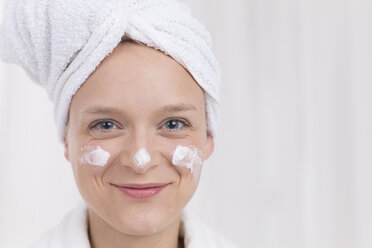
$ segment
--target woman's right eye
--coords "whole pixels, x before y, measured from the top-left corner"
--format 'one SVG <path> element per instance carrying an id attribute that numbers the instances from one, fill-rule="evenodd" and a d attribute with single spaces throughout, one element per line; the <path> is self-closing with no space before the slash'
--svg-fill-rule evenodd
<path id="1" fill-rule="evenodd" d="M 100 120 L 102 121 L 95 122 L 95 123 L 91 125 L 89 129 L 93 136 L 98 137 L 110 137 L 114 135 L 116 136 L 121 130 L 113 121 L 107 120 Z"/>
<path id="2" fill-rule="evenodd" d="M 91 128 L 97 127 L 99 129 L 103 130 L 107 130 L 114 129 L 112 128 L 117 126 L 113 123 L 114 122 L 109 121 L 102 121 L 97 123 Z"/>

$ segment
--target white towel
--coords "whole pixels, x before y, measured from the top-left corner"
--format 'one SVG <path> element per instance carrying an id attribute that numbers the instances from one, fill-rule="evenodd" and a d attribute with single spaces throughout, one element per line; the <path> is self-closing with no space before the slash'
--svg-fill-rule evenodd
<path id="1" fill-rule="evenodd" d="M 42 234 L 40 238 L 34 241 L 28 248 L 90 248 L 90 245 L 87 230 L 87 204 L 82 200 L 80 200 L 76 207 L 68 213 L 65 216 L 61 222 L 54 228 L 48 230 Z M 238 248 L 237 246 L 229 241 L 217 231 L 210 228 L 198 218 L 187 208 L 182 211 L 181 226 L 181 235 L 184 239 L 185 248 Z"/>
<path id="2" fill-rule="evenodd" d="M 65 128 L 70 104 L 72 97 L 88 77 L 105 57 L 111 53 L 121 40 L 124 34 L 133 39 L 161 50 L 172 57 L 187 69 L 197 82 L 205 90 L 208 130 L 215 136 L 219 114 L 219 104 L 220 71 L 212 49 L 212 41 L 210 35 L 203 25 L 194 18 L 186 5 L 176 0 L 5 0 L 3 24 L 0 28 L 0 57 L 3 61 L 17 64 L 23 67 L 33 80 L 46 89 L 49 98 L 53 103 L 56 124 L 61 143 L 65 136 Z"/>

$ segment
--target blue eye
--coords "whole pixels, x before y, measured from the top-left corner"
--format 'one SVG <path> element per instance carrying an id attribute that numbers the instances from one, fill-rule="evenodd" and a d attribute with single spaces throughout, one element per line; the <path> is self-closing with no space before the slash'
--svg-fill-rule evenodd
<path id="1" fill-rule="evenodd" d="M 113 129 L 113 128 L 117 126 L 111 121 L 101 121 L 97 123 L 92 127 L 92 129 L 96 127 L 101 130 L 105 131 Z"/>
<path id="2" fill-rule="evenodd" d="M 165 128 L 169 130 L 176 130 L 184 128 L 188 126 L 190 126 L 185 122 L 180 120 L 174 119 L 167 121 L 164 125 Z"/>

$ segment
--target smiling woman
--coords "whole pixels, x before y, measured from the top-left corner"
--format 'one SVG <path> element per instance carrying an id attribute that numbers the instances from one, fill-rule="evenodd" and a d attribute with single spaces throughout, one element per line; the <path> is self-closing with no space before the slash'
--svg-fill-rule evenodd
<path id="1" fill-rule="evenodd" d="M 211 40 L 209 34 L 199 22 L 192 18 L 188 9 L 184 4 L 174 0 L 91 1 L 85 0 L 63 1 L 19 0 L 16 4 L 9 0 L 6 6 L 4 22 L 0 30 L 0 55 L 4 61 L 18 64 L 24 68 L 34 81 L 46 89 L 54 106 L 56 123 L 60 139 L 65 148 L 65 157 L 71 164 L 75 181 L 83 201 L 65 217 L 57 227 L 43 234 L 31 247 L 105 248 L 144 247 L 158 248 L 235 247 L 221 235 L 209 228 L 184 209 L 194 194 L 199 182 L 203 162 L 210 157 L 214 149 L 214 139 L 219 108 L 219 69 L 211 49 Z"/>
<path id="2" fill-rule="evenodd" d="M 202 160 L 208 159 L 213 150 L 213 137 L 207 133 L 206 117 L 203 91 L 183 67 L 171 58 L 156 50 L 140 44 L 127 44 L 118 46 L 101 64 L 87 80 L 72 99 L 66 138 L 66 158 L 71 162 L 74 174 L 80 193 L 89 206 L 89 229 L 91 233 L 91 241 L 95 247 L 101 247 L 113 240 L 128 244 L 128 247 L 140 244 L 144 247 L 157 243 L 172 244 L 168 247 L 176 247 L 178 236 L 173 234 L 180 228 L 180 213 L 195 192 L 200 175 L 201 164 L 196 164 L 193 171 L 184 166 L 174 166 L 172 159 L 177 146 L 195 146 L 203 155 Z M 102 156 L 106 158 L 104 166 L 97 167 L 94 163 L 81 164 L 81 159 L 87 153 L 83 147 L 94 147 L 95 157 L 93 162 L 102 161 Z M 141 157 L 147 158 L 143 164 Z M 149 244 L 149 234 L 153 236 Z M 136 239 L 129 239 L 135 235 Z"/>

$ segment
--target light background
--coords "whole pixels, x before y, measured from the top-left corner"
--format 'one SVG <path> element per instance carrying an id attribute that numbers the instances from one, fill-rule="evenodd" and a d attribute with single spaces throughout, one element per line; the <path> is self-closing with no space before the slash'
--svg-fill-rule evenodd
<path id="1" fill-rule="evenodd" d="M 205 165 L 199 188 L 190 205 L 203 220 L 242 247 L 269 248 L 362 248 L 372 247 L 372 24 L 372 2 L 368 0 L 193 0 L 188 2 L 193 12 L 210 31 L 214 39 L 214 48 L 223 73 L 223 118 L 214 154 Z M 62 145 L 58 143 L 52 115 L 52 108 L 43 89 L 31 82 L 19 67 L 0 63 L 0 248 L 24 247 L 48 228 L 58 223 L 66 212 L 74 206 L 79 197 L 69 164 L 64 158 Z"/>

